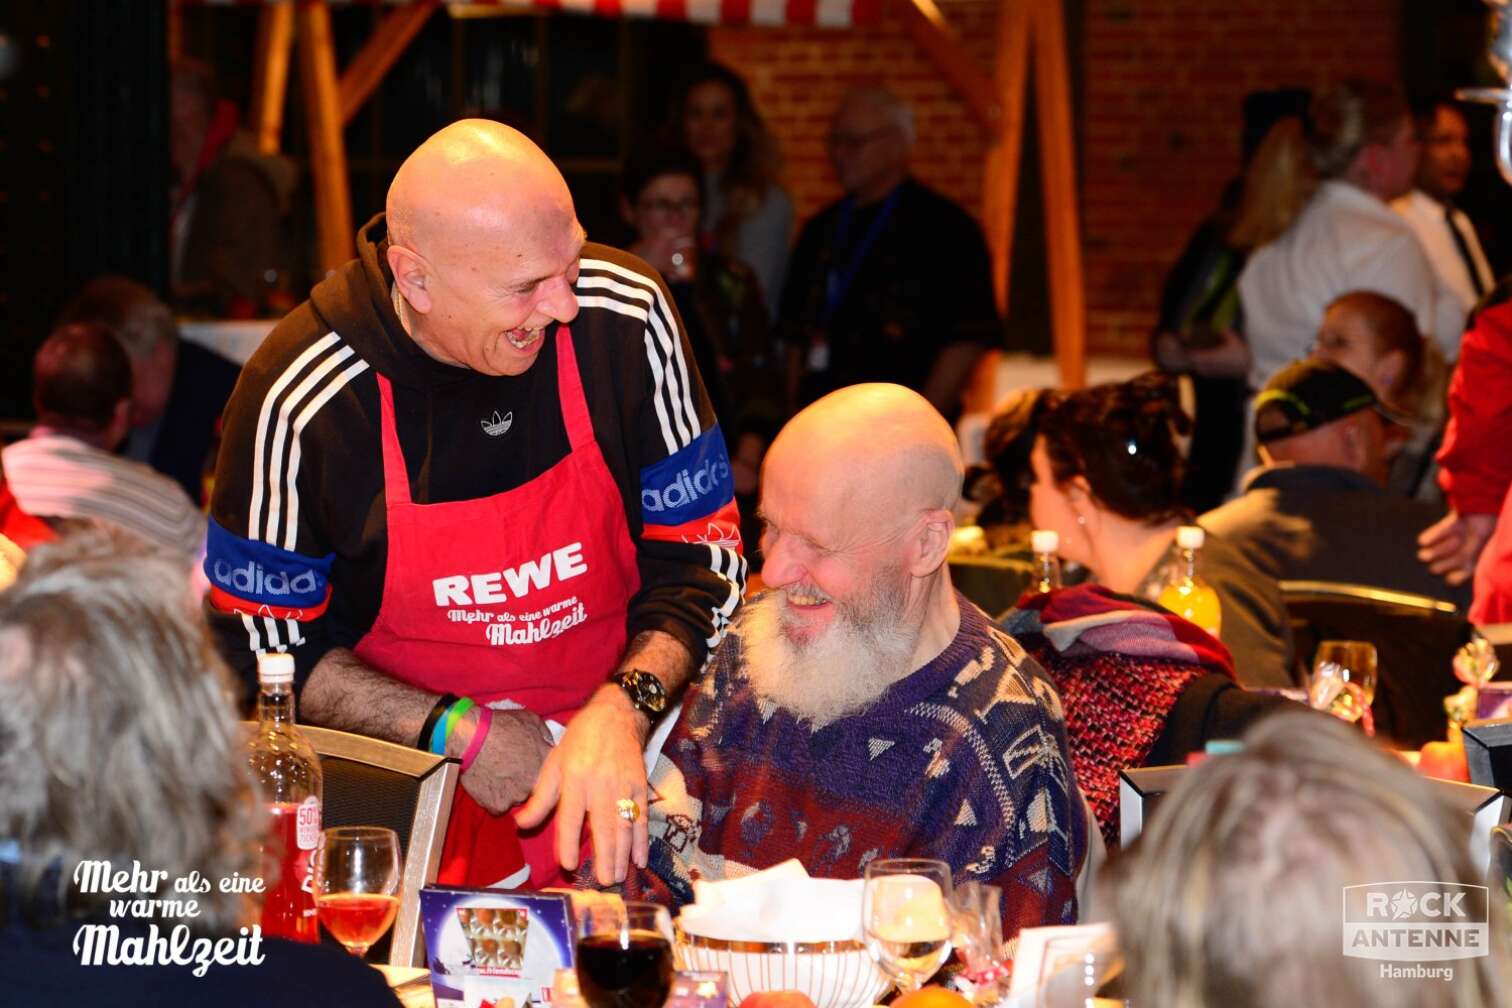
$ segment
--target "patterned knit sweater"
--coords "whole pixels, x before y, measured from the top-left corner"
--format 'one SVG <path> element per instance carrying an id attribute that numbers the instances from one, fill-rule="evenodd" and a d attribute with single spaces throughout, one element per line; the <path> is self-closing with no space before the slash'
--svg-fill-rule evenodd
<path id="1" fill-rule="evenodd" d="M 957 595 L 962 618 L 957 636 L 937 658 L 897 683 L 866 710 L 815 731 L 752 692 L 744 677 L 740 630 L 732 628 L 699 686 L 690 695 L 652 775 L 650 868 L 630 874 L 624 895 L 677 905 L 692 901 L 692 879 L 737 877 L 796 856 L 814 877 L 857 878 L 874 857 L 937 857 L 951 865 L 957 883 L 975 880 L 1002 886 L 1005 938 L 1026 926 L 1071 923 L 1076 915 L 1074 881 L 1085 852 L 1088 824 L 1072 775 L 1060 701 L 1034 660 L 964 597 Z"/>
<path id="2" fill-rule="evenodd" d="M 1119 834 L 1119 769 L 1143 765 L 1181 694 L 1201 676 L 1217 673 L 1232 681 L 1235 676 L 1231 656 L 1222 643 L 1188 621 L 1145 601 L 1117 594 L 1100 585 L 1087 584 L 1042 594 L 1026 592 L 1015 609 L 1004 615 L 1000 623 L 1038 661 L 1063 700 L 1075 775 L 1096 815 L 1110 849 L 1117 847 Z"/>

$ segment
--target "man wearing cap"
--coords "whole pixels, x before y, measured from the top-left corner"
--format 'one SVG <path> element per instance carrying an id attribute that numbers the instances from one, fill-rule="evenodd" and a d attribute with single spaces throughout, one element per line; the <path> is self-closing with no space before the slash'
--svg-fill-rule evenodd
<path id="1" fill-rule="evenodd" d="M 1201 525 L 1243 551 L 1262 569 L 1277 579 L 1315 579 L 1356 583 L 1430 596 L 1464 606 L 1469 600 L 1465 587 L 1451 588 L 1416 559 L 1416 536 L 1442 515 L 1442 507 L 1386 493 L 1384 486 L 1389 465 L 1383 433 L 1393 420 L 1364 381 L 1340 365 L 1314 358 L 1290 364 L 1273 376 L 1256 398 L 1254 428 L 1263 464 L 1245 476 L 1242 495 L 1200 518 Z"/>

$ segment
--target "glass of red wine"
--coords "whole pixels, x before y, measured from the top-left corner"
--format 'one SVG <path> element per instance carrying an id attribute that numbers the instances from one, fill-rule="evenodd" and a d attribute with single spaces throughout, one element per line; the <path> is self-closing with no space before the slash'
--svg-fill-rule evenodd
<path id="1" fill-rule="evenodd" d="M 591 1008 L 661 1008 L 667 997 L 673 977 L 672 928 L 667 909 L 656 904 L 613 901 L 584 906 L 576 915 L 575 931 L 577 972 L 581 994 Z"/>
<path id="2" fill-rule="evenodd" d="M 328 827 L 323 833 L 322 842 L 313 859 L 313 880 L 315 901 L 319 919 L 333 937 L 355 955 L 362 956 L 392 926 L 399 904 L 400 857 L 399 842 L 394 830 L 373 826 Z"/>

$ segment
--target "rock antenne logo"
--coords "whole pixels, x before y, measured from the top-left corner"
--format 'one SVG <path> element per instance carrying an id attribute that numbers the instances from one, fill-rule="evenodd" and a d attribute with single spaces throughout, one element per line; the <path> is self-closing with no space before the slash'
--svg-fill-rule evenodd
<path id="1" fill-rule="evenodd" d="M 496 409 L 491 417 L 480 421 L 483 431 L 491 437 L 499 437 L 508 431 L 512 425 L 513 414 L 511 412 L 502 416 Z"/>
<path id="2" fill-rule="evenodd" d="M 1418 913 L 1418 901 L 1416 897 L 1404 889 L 1397 892 L 1391 897 L 1389 905 L 1393 920 L 1401 920 Z"/>

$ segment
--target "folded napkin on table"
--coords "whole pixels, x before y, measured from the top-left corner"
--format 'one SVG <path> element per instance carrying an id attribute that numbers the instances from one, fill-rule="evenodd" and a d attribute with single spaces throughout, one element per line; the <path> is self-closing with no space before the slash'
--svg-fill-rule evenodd
<path id="1" fill-rule="evenodd" d="M 762 871 L 725 881 L 694 881 L 695 904 L 684 906 L 678 924 L 686 934 L 722 940 L 778 942 L 817 942 L 857 940 L 861 933 L 862 880 L 813 879 L 795 858 Z"/>

